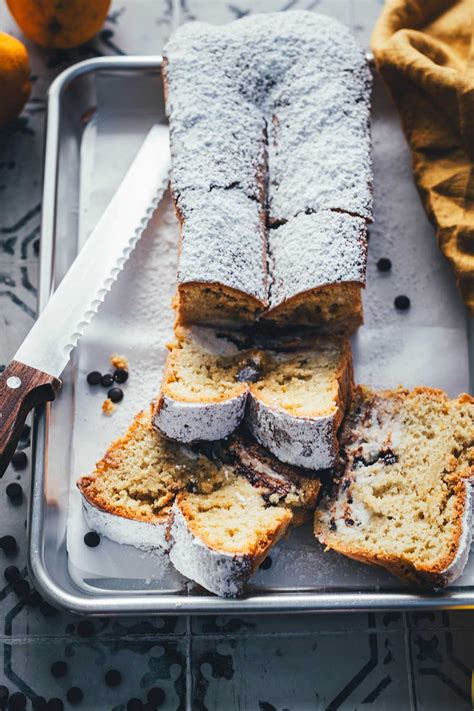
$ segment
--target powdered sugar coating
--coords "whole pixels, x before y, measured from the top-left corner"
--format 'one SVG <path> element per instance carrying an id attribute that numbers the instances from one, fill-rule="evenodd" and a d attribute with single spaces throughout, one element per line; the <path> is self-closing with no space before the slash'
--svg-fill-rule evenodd
<path id="1" fill-rule="evenodd" d="M 159 552 L 165 552 L 169 550 L 170 545 L 167 539 L 167 533 L 169 525 L 169 517 L 164 514 L 162 522 L 156 523 L 147 522 L 131 519 L 102 510 L 89 502 L 85 495 L 81 492 L 85 517 L 89 527 L 101 535 L 120 544 L 129 545 L 146 551 Z"/>
<path id="2" fill-rule="evenodd" d="M 244 415 L 247 392 L 246 390 L 238 396 L 212 403 L 187 402 L 176 400 L 166 394 L 162 394 L 153 416 L 153 425 L 170 439 L 185 443 L 190 443 L 198 441 L 211 441 L 223 439 L 232 433 L 240 424 Z"/>
<path id="3" fill-rule="evenodd" d="M 317 470 L 331 467 L 337 462 L 338 448 L 336 433 L 337 429 L 337 408 L 329 415 L 309 418 L 305 417 L 295 417 L 281 409 L 271 408 L 250 393 L 248 398 L 247 415 L 246 420 L 250 430 L 257 441 L 283 462 L 304 468 Z"/>
<path id="4" fill-rule="evenodd" d="M 178 283 L 183 284 L 195 282 L 204 283 L 217 283 L 245 293 L 267 305 L 267 269 L 263 215 L 258 202 L 250 199 L 240 190 L 234 188 L 227 190 L 214 190 L 209 193 L 195 190 L 188 191 L 178 199 L 178 209 L 182 217 L 181 240 L 181 253 L 178 274 Z"/>
<path id="5" fill-rule="evenodd" d="M 172 546 L 170 552 L 170 558 L 174 566 L 179 572 L 193 580 L 206 589 L 220 596 L 227 597 L 236 597 L 242 594 L 246 583 L 254 571 L 254 560 L 248 555 L 233 554 L 212 549 L 190 531 L 185 517 L 176 501 L 173 505 L 171 530 Z"/>
<path id="6" fill-rule="evenodd" d="M 370 108 L 369 100 L 370 86 L 365 73 L 348 72 L 336 77 L 315 74 L 311 76 L 295 76 L 282 96 L 283 105 L 276 107 L 269 132 L 269 159 L 270 171 L 269 208 L 270 222 L 288 220 L 301 212 L 328 209 L 340 210 L 361 216 L 370 221 L 372 217 L 372 182 L 371 143 L 369 126 Z"/>
<path id="7" fill-rule="evenodd" d="M 344 115 L 349 119 L 339 128 L 340 137 L 349 129 L 345 140 L 336 140 L 330 150 L 315 151 L 324 164 L 329 153 L 337 152 L 341 164 L 348 161 L 358 180 L 351 203 L 360 202 L 361 215 L 370 213 L 370 147 L 367 143 L 370 76 L 364 55 L 347 28 L 332 18 L 305 11 L 255 14 L 224 26 L 217 26 L 197 22 L 184 25 L 175 32 L 165 48 L 165 79 L 167 87 L 167 109 L 170 121 L 174 193 L 178 196 L 188 189 L 238 186 L 250 197 L 256 198 L 262 193 L 257 178 L 263 167 L 265 133 L 273 118 L 286 109 L 292 115 L 287 137 L 304 152 L 318 136 L 320 121 L 313 125 L 314 115 L 332 113 L 337 117 Z M 312 208 L 311 197 L 317 197 L 318 184 L 306 182 L 306 168 L 296 173 L 303 203 Z M 346 152 L 347 144 L 357 148 L 359 123 L 367 162 L 363 166 L 359 156 Z M 292 149 L 283 142 L 274 145 L 273 157 L 283 166 Z M 310 108 L 311 114 L 299 113 L 298 100 L 303 96 L 309 98 L 305 110 Z M 292 205 L 286 204 L 284 213 L 295 214 Z M 280 185 L 277 192 L 282 200 L 286 189 Z M 348 116 L 356 101 L 358 105 L 354 116 Z M 337 91 L 327 92 L 328 85 L 334 85 Z"/>
<path id="8" fill-rule="evenodd" d="M 356 283 L 365 284 L 367 253 L 367 238 L 366 223 L 362 218 L 327 210 L 314 214 L 301 214 L 279 227 L 269 230 L 269 250 L 272 279 L 270 291 L 270 308 L 275 308 L 288 299 L 308 290 L 337 283 Z"/>

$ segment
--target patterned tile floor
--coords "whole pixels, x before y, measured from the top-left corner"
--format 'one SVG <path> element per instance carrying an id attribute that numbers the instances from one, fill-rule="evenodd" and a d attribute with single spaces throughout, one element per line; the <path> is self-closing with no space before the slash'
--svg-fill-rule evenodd
<path id="1" fill-rule="evenodd" d="M 474 615 L 470 612 L 354 614 L 225 618 L 83 619 L 54 609 L 30 589 L 25 562 L 25 523 L 29 472 L 9 470 L 0 484 L 0 536 L 14 535 L 18 546 L 13 552 L 0 551 L 0 567 L 17 566 L 23 583 L 0 583 L 0 631 L 3 661 L 0 671 L 0 708 L 32 708 L 83 708 L 89 710 L 155 708 L 177 709 L 243 710 L 370 709 L 466 710 L 471 708 L 471 670 L 474 665 Z M 7 361 L 34 320 L 40 232 L 41 188 L 45 93 L 51 80 L 71 63 L 101 54 L 158 53 L 173 27 L 184 20 L 196 18 L 219 23 L 253 12 L 295 8 L 315 9 L 333 15 L 350 25 L 365 45 L 381 5 L 380 0 L 233 0 L 117 0 L 102 31 L 95 41 L 75 51 L 47 52 L 28 44 L 33 72 L 33 94 L 23 114 L 12 129 L 0 134 L 0 364 Z M 7 485 L 16 480 L 23 486 L 23 500 L 12 503 L 5 494 Z M 0 7 L 0 28 L 19 36 L 3 2 Z M 11 696 L 7 706 L 5 686 Z M 132 697 L 140 701 L 126 705 Z"/>

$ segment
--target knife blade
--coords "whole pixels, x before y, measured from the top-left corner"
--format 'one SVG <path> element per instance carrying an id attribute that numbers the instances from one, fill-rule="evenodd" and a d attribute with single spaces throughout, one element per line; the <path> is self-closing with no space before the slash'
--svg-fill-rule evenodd
<path id="1" fill-rule="evenodd" d="M 99 221 L 12 360 L 0 377 L 0 478 L 4 472 L 16 447 L 28 412 L 37 405 L 54 399 L 62 385 L 59 378 L 80 338 L 91 321 L 144 231 L 153 213 L 167 188 L 171 163 L 168 127 L 156 124 L 149 132 L 125 176 Z"/>

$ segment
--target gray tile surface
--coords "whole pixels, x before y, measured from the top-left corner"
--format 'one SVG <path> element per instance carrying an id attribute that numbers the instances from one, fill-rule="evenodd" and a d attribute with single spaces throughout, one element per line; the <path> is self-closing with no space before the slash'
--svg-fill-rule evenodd
<path id="1" fill-rule="evenodd" d="M 165 709 L 255 710 L 358 709 L 398 710 L 411 708 L 423 711 L 471 708 L 471 671 L 474 661 L 474 615 L 470 612 L 352 614 L 291 616 L 169 618 L 85 620 L 53 609 L 32 595 L 24 597 L 2 578 L 0 585 L 1 645 L 3 664 L 0 669 L 0 680 L 11 692 L 24 692 L 29 702 L 37 696 L 62 698 L 67 709 L 66 692 L 72 686 L 81 686 L 85 698 L 76 708 L 125 710 L 127 700 L 134 696 L 145 702 L 148 690 L 156 685 L 166 692 Z M 351 24 L 360 41 L 366 45 L 381 4 L 378 0 L 191 0 L 123 0 L 114 3 L 108 21 L 97 39 L 80 49 L 69 52 L 46 52 L 28 44 L 34 78 L 32 98 L 13 129 L 0 134 L 0 364 L 8 360 L 34 320 L 37 279 L 45 93 L 52 78 L 73 62 L 101 54 L 131 53 L 158 54 L 167 35 L 180 20 L 195 18 L 222 23 L 252 11 L 269 11 L 296 7 L 321 10 Z M 4 493 L 8 482 L 19 480 L 27 493 L 29 473 L 9 470 L 0 484 L 0 535 L 14 534 L 19 548 L 9 556 L 0 551 L 0 574 L 7 565 L 17 565 L 23 578 L 28 580 L 25 562 L 25 500 L 14 507 Z M 0 26 L 16 35 L 20 35 L 2 2 L 0 9 Z M 122 672 L 120 685 L 110 688 L 103 679 L 110 668 Z M 67 662 L 66 676 L 55 678 L 50 671 L 54 661 Z"/>

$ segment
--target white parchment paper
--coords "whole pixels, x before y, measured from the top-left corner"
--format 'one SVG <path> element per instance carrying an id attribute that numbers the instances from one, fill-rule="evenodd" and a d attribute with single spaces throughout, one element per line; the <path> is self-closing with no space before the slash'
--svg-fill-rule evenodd
<path id="1" fill-rule="evenodd" d="M 78 477 L 90 472 L 111 441 L 125 431 L 132 417 L 156 395 L 166 354 L 165 343 L 172 338 L 171 298 L 174 293 L 178 229 L 169 196 L 161 207 L 80 344 L 77 355 L 74 432 L 72 437 L 71 478 L 67 541 L 70 571 L 78 585 L 98 584 L 99 580 L 115 580 L 117 587 L 135 586 L 168 589 L 178 589 L 183 580 L 161 559 L 103 539 L 98 549 L 88 549 L 82 541 L 86 528 L 75 483 Z M 353 340 L 356 381 L 380 387 L 427 385 L 445 389 L 452 397 L 469 388 L 469 376 L 465 315 L 451 272 L 436 248 L 433 230 L 425 217 L 412 178 L 409 153 L 399 126 L 398 118 L 384 89 L 375 82 L 373 118 L 375 222 L 370 231 L 368 283 L 364 298 L 365 324 Z M 146 120 L 98 111 L 84 136 L 82 150 L 81 211 L 81 239 L 87 237 L 126 170 L 146 132 Z M 272 555 L 274 563 L 270 571 L 259 571 L 254 584 L 280 589 L 323 586 L 361 589 L 375 584 L 387 588 L 400 585 L 387 574 L 322 551 L 307 526 L 279 545 Z M 102 388 L 92 389 L 85 382 L 89 370 L 107 370 L 110 353 L 121 353 L 129 358 L 130 380 L 124 387 L 125 397 L 111 418 L 100 412 L 105 393 Z M 401 293 L 412 300 L 408 312 L 396 312 L 392 300 Z M 380 257 L 390 257 L 393 267 L 389 274 L 379 273 L 375 264 Z M 474 576 L 469 568 L 459 583 L 467 583 Z"/>

